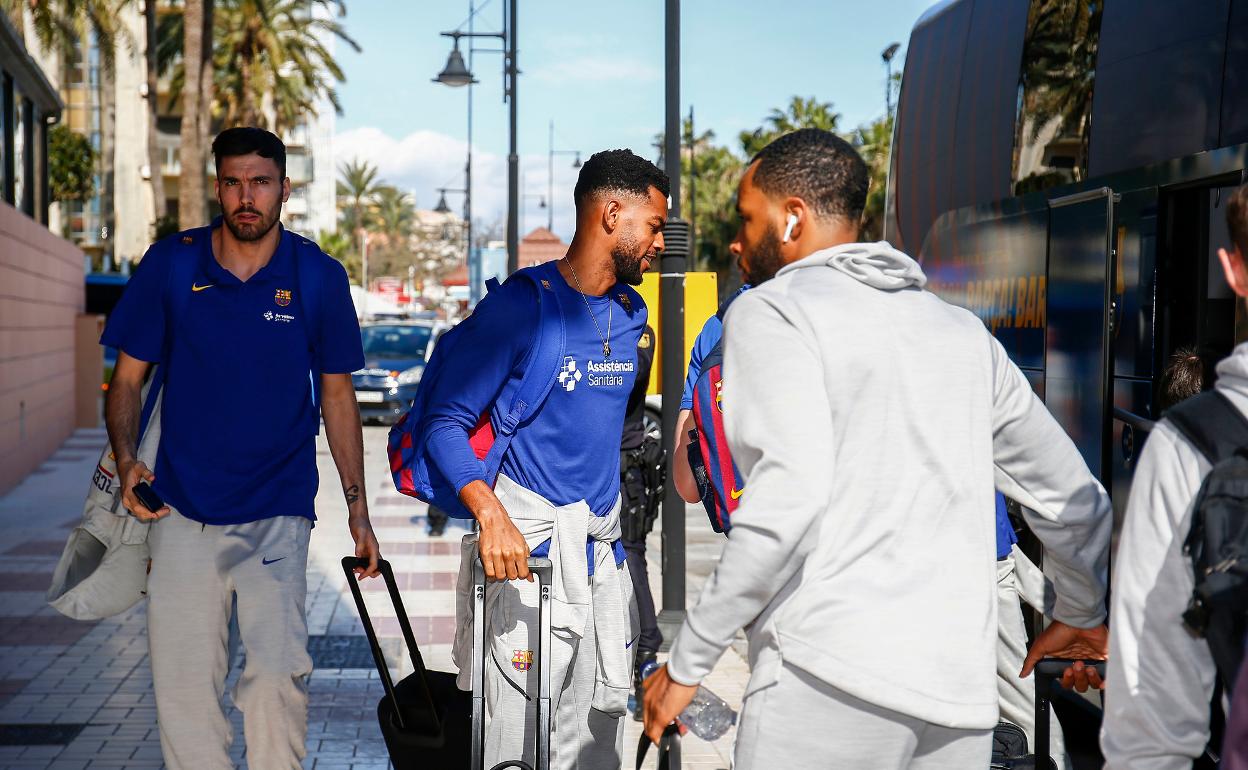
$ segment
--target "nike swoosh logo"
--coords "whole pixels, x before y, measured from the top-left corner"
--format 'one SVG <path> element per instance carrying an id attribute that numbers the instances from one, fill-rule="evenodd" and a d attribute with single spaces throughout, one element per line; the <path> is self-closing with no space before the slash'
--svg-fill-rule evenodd
<path id="1" fill-rule="evenodd" d="M 733 500 L 739 499 L 744 493 L 744 490 L 739 491 L 734 487 L 730 490 L 730 495 Z"/>
<path id="2" fill-rule="evenodd" d="M 266 566 L 282 560 L 287 557 L 281 557 L 274 559 L 270 560 L 266 558 L 262 558 L 262 564 Z"/>
<path id="3" fill-rule="evenodd" d="M 211 284 L 200 286 L 193 283 L 192 288 L 192 292 L 200 292 L 215 285 Z"/>

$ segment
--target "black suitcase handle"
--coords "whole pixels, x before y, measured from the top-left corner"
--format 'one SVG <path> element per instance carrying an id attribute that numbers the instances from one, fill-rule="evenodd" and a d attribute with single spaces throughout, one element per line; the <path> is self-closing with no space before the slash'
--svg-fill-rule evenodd
<path id="1" fill-rule="evenodd" d="M 527 561 L 528 570 L 537 577 L 539 588 L 538 615 L 539 627 L 537 657 L 539 687 L 536 720 L 536 770 L 548 770 L 550 764 L 551 702 L 551 686 L 549 661 L 552 619 L 551 614 L 553 564 L 549 558 L 530 556 Z M 475 770 L 484 769 L 485 708 L 484 697 L 484 674 L 488 650 L 485 643 L 485 601 L 486 579 L 483 562 L 477 557 L 472 567 L 473 637 L 472 689 L 472 717 L 473 723 L 471 767 Z M 525 763 L 513 760 L 495 765 L 491 770 L 508 767 L 529 769 Z"/>
<path id="2" fill-rule="evenodd" d="M 391 676 L 354 572 L 355 568 L 367 568 L 370 563 L 369 559 L 352 556 L 342 557 L 341 563 L 358 610 L 379 673 L 387 696 L 394 705 L 393 717 L 400 728 L 406 730 L 409 726 L 404 722 L 403 709 L 399 708 L 394 683 Z M 404 607 L 390 563 L 383 558 L 378 558 L 378 567 L 393 603 L 414 671 L 420 674 L 419 679 L 423 691 L 422 698 L 429 714 L 438 720 L 439 731 L 442 726 L 426 683 L 427 671 Z"/>
<path id="3" fill-rule="evenodd" d="M 1034 755 L 1036 768 L 1046 770 L 1052 767 L 1050 755 L 1050 694 L 1052 686 L 1060 680 L 1066 669 L 1079 660 L 1059 658 L 1045 658 L 1034 666 L 1035 682 L 1035 740 Z M 1102 660 L 1082 659 L 1084 665 L 1095 669 L 1103 680 L 1106 676 L 1106 661 Z"/>

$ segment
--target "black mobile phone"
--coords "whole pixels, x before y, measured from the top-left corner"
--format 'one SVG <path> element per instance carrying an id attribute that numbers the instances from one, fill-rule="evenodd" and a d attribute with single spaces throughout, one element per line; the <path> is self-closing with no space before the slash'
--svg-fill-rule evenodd
<path id="1" fill-rule="evenodd" d="M 141 481 L 132 488 L 133 492 L 143 506 L 153 513 L 158 511 L 166 505 L 160 497 L 150 486 L 147 482 Z"/>

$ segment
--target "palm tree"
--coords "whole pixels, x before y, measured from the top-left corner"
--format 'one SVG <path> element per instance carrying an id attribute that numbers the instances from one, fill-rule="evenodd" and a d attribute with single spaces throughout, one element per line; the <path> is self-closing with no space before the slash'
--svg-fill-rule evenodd
<path id="1" fill-rule="evenodd" d="M 881 239 L 886 196 L 886 188 L 889 169 L 891 140 L 894 120 L 892 115 L 887 115 L 868 124 L 858 127 L 849 138 L 867 165 L 870 173 L 870 185 L 862 217 L 860 240 L 869 241 Z"/>
<path id="2" fill-rule="evenodd" d="M 381 186 L 378 176 L 378 168 L 365 161 L 353 161 L 339 165 L 339 179 L 336 185 L 336 192 L 342 212 L 343 225 L 348 232 L 358 236 L 359 230 L 367 225 L 368 212 L 375 205 L 377 194 Z"/>
<path id="3" fill-rule="evenodd" d="M 396 246 L 406 247 L 408 239 L 414 231 L 416 220 L 414 206 L 414 200 L 410 194 L 388 185 L 384 185 L 377 188 L 374 226 L 377 231 L 384 235 Z"/>
<path id="4" fill-rule="evenodd" d="M 167 209 L 162 170 L 163 154 L 158 142 L 158 31 L 156 2 L 150 0 L 144 3 L 145 42 L 144 51 L 147 91 L 146 99 L 149 117 L 147 130 L 149 175 L 153 194 L 155 222 L 161 222 L 167 216 Z"/>
<path id="5" fill-rule="evenodd" d="M 213 112 L 224 126 L 260 125 L 279 133 L 297 125 L 303 117 L 316 114 L 319 98 L 326 98 L 339 115 L 342 109 L 333 85 L 346 77 L 324 42 L 332 36 L 341 39 L 358 52 L 360 48 L 338 21 L 315 14 L 317 6 L 340 16 L 346 12 L 342 0 L 220 0 L 216 8 L 215 89 Z M 186 76 L 176 45 L 162 44 L 160 55 L 161 74 L 168 74 L 176 90 Z M 161 35 L 171 41 L 180 40 L 181 17 L 172 14 L 162 28 Z"/>
<path id="6" fill-rule="evenodd" d="M 217 51 L 219 104 L 225 125 L 268 125 L 278 132 L 293 127 L 306 115 L 316 115 L 317 100 L 324 95 L 339 114 L 342 110 L 332 84 L 344 80 L 344 73 L 323 42 L 333 36 L 343 41 L 357 51 L 361 49 L 338 21 L 314 13 L 316 5 L 329 12 L 346 13 L 341 0 L 312 0 L 312 10 L 306 0 L 230 0 L 224 2 L 218 16 L 218 46 Z M 272 110 L 272 121 L 266 119 L 266 107 Z"/>
<path id="7" fill-rule="evenodd" d="M 739 138 L 745 155 L 750 158 L 772 141 L 782 135 L 803 128 L 816 128 L 836 132 L 841 115 L 834 111 L 832 102 L 820 102 L 814 97 L 805 98 L 793 96 L 786 110 L 774 109 L 766 119 L 764 125 L 752 131 L 742 131 Z"/>
<path id="8" fill-rule="evenodd" d="M 366 228 L 379 235 L 376 252 L 370 249 L 369 256 L 373 268 L 370 272 L 375 275 L 392 275 L 403 274 L 414 259 L 412 251 L 412 238 L 416 229 L 416 219 L 413 196 L 387 184 L 377 188 L 374 207 L 368 212 Z"/>
<path id="9" fill-rule="evenodd" d="M 206 140 L 211 117 L 210 107 L 213 91 L 212 35 L 213 23 L 213 0 L 184 0 L 182 22 L 183 62 L 184 74 L 181 85 L 182 113 L 180 132 L 179 225 L 182 230 L 204 225 L 206 219 Z"/>

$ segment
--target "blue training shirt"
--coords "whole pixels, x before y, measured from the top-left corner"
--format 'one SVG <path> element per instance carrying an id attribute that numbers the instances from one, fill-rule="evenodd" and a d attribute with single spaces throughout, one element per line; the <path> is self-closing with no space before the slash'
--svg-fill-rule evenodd
<path id="1" fill-rule="evenodd" d="M 546 291 L 558 292 L 566 333 L 564 365 L 548 398 L 516 432 L 499 472 L 558 506 L 584 500 L 595 515 L 607 515 L 614 507 L 619 491 L 619 449 L 624 416 L 637 369 L 637 344 L 648 318 L 645 303 L 634 289 L 618 282 L 604 297 L 583 295 L 567 283 L 554 261 L 531 268 Z M 495 401 L 509 377 L 518 377 L 517 366 L 539 332 L 537 307 L 531 282 L 512 280 L 490 293 L 464 322 L 454 350 L 471 353 L 449 357 L 429 398 L 427 451 L 441 473 L 458 491 L 474 480 L 483 480 L 481 464 L 468 444 L 467 434 Z M 603 339 L 609 326 L 611 357 L 603 357 Z M 617 560 L 624 558 L 622 548 L 616 543 Z M 534 555 L 544 554 L 544 545 L 534 550 Z"/>
<path id="2" fill-rule="evenodd" d="M 167 366 L 161 413 L 161 439 L 155 466 L 154 490 L 183 515 L 198 522 L 217 525 L 245 523 L 288 514 L 315 520 L 314 499 L 318 487 L 315 442 L 320 420 L 311 385 L 321 373 L 349 373 L 364 366 L 361 339 L 344 267 L 308 242 L 300 242 L 283 228 L 277 250 L 268 264 L 244 283 L 221 266 L 213 255 L 208 228 L 173 235 L 153 245 L 138 266 L 108 321 L 100 342 L 140 360 Z M 306 328 L 297 270 L 310 259 L 324 260 L 319 329 Z M 171 286 L 171 265 L 178 258 L 197 259 L 192 286 Z M 171 292 L 186 292 L 180 318 L 174 319 Z M 314 373 L 313 348 L 318 362 Z"/>
<path id="3" fill-rule="evenodd" d="M 1014 543 L 1018 542 L 1017 535 L 1009 518 L 1006 499 L 1002 493 L 996 492 L 995 496 L 997 559 L 1003 559 L 1010 555 Z"/>

